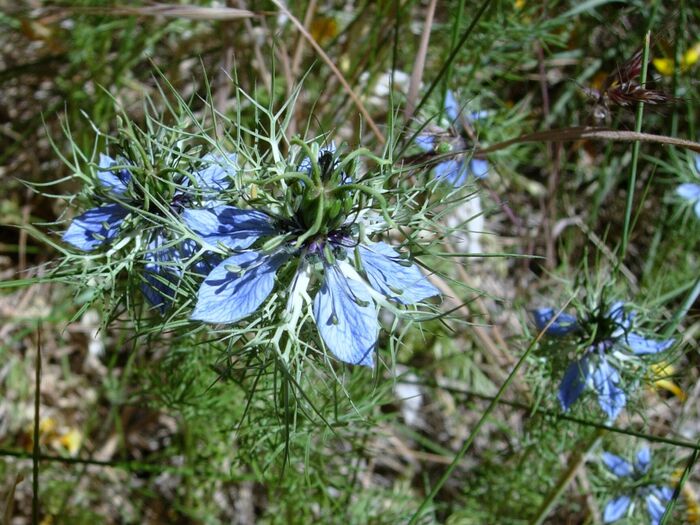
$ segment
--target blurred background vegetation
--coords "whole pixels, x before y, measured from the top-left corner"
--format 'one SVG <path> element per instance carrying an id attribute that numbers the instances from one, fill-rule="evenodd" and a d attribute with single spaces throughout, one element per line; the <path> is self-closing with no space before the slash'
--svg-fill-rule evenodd
<path id="1" fill-rule="evenodd" d="M 679 101 L 644 115 L 644 132 L 696 139 L 699 66 L 689 54 L 700 42 L 700 9 L 691 2 L 591 1 L 492 1 L 451 59 L 447 59 L 475 20 L 480 5 L 462 0 L 310 1 L 291 2 L 233 1 L 148 2 L 0 0 L 0 281 L 0 494 L 8 496 L 6 523 L 31 523 L 31 468 L 37 347 L 42 340 L 40 518 L 42 524 L 123 523 L 406 523 L 452 460 L 511 368 L 535 335 L 528 326 L 528 307 L 564 302 L 585 271 L 604 283 L 615 263 L 624 266 L 619 291 L 669 317 L 697 277 L 700 223 L 672 197 L 675 184 L 698 178 L 690 153 L 671 147 L 645 143 L 637 174 L 634 226 L 626 259 L 617 262 L 613 250 L 620 240 L 632 151 L 631 144 L 609 141 L 532 142 L 496 151 L 488 157 L 493 171 L 478 186 L 482 206 L 453 212 L 456 224 L 482 214 L 484 224 L 470 235 L 485 252 L 529 257 L 456 258 L 442 270 L 457 283 L 445 306 L 458 308 L 453 319 L 406 335 L 395 374 L 343 368 L 344 388 L 307 374 L 303 387 L 319 413 L 300 413 L 291 427 L 279 397 L 279 377 L 225 361 L 226 343 L 202 344 L 163 336 L 134 340 L 125 322 L 100 331 L 102 311 L 80 308 L 84 301 L 69 288 L 42 281 L 57 256 L 35 231 L 55 238 L 65 228 L 66 197 L 79 190 L 72 180 L 39 189 L 71 175 L 59 156 L 71 154 L 71 141 L 86 153 L 102 147 L 94 132 L 113 133 L 120 110 L 141 123 L 146 96 L 162 107 L 173 94 L 164 87 L 160 73 L 197 113 L 210 103 L 251 130 L 259 126 L 253 106 L 236 94 L 238 88 L 278 108 L 302 85 L 288 133 L 314 136 L 322 133 L 381 153 L 383 137 L 408 129 L 405 139 L 438 113 L 445 89 L 452 89 L 469 110 L 488 109 L 488 117 L 478 125 L 478 142 L 487 146 L 531 132 L 593 124 L 594 105 L 581 88 L 598 88 L 642 45 L 646 29 L 651 29 L 654 85 Z M 456 524 L 531 523 L 596 425 L 559 420 L 552 372 L 541 353 L 517 379 L 420 521 Z M 697 369 L 698 305 L 692 305 L 682 329 L 689 351 L 677 361 L 673 380 L 686 398 L 654 388 L 645 389 L 621 426 L 685 441 L 698 440 Z M 593 467 L 582 466 L 545 518 L 547 523 L 598 523 L 609 493 Z M 410 119 L 390 114 L 389 96 L 403 104 L 419 57 L 425 58 L 421 95 L 448 64 L 428 102 Z M 671 523 L 694 522 L 693 473 Z M 654 453 L 669 476 L 691 451 L 670 447 Z M 605 125 L 619 130 L 634 130 L 634 111 L 615 107 Z M 629 449 L 629 436 L 609 434 L 607 448 Z M 295 24 L 299 23 L 324 52 L 336 73 Z M 427 52 L 419 47 L 424 32 L 431 33 Z M 358 106 L 362 105 L 378 128 L 374 131 Z M 342 88 L 341 74 L 361 104 Z"/>

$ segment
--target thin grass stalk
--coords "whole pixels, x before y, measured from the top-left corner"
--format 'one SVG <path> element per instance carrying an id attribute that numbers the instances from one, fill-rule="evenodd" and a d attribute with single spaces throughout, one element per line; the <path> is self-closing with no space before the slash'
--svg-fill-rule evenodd
<path id="1" fill-rule="evenodd" d="M 465 0 L 459 0 L 454 23 L 452 27 L 450 47 L 452 50 L 457 46 L 459 30 L 464 12 L 464 8 Z M 446 96 L 447 92 L 452 75 L 452 63 L 450 62 L 446 71 L 440 98 L 440 106 L 444 111 Z"/>
<path id="2" fill-rule="evenodd" d="M 619 260 L 623 261 L 627 251 L 631 226 L 632 209 L 634 201 L 634 196 L 637 177 L 637 172 L 639 155 L 641 144 L 637 141 L 633 145 L 630 177 L 627 192 L 625 209 L 622 242 Z M 645 85 L 647 76 L 650 46 L 650 32 L 646 32 L 644 46 L 642 61 L 642 68 L 640 78 L 640 84 Z M 635 133 L 641 133 L 644 109 L 644 104 L 640 102 L 637 108 L 636 116 Z"/>
<path id="3" fill-rule="evenodd" d="M 559 313 L 555 315 L 531 343 L 513 368 L 508 376 L 482 415 L 467 439 L 459 450 L 446 470 L 426 498 L 424 498 L 419 507 L 409 521 L 409 525 L 415 524 L 420 517 L 425 508 L 432 502 L 434 498 L 449 478 L 454 470 L 471 446 L 476 436 L 498 403 L 510 384 L 515 378 L 520 369 L 530 354 L 534 349 L 551 324 L 555 321 L 557 316 L 567 307 L 571 300 L 570 298 L 563 306 Z"/>

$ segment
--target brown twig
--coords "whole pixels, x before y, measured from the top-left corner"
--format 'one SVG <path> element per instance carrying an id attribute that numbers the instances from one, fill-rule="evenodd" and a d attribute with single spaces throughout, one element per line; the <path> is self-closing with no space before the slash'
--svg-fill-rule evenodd
<path id="1" fill-rule="evenodd" d="M 296 77 L 298 73 L 305 45 L 305 40 L 300 33 L 300 35 L 293 55 L 291 66 L 291 71 L 293 76 Z M 304 19 L 304 28 L 308 31 L 312 22 L 316 7 L 316 0 L 310 0 L 309 4 L 308 4 Z"/>
<path id="2" fill-rule="evenodd" d="M 482 155 L 507 148 L 512 145 L 521 143 L 550 141 L 555 142 L 564 142 L 585 139 L 593 139 L 629 142 L 647 142 L 665 144 L 681 147 L 700 153 L 700 143 L 682 139 L 660 135 L 628 131 L 618 131 L 605 128 L 589 127 L 574 127 L 536 132 L 498 143 L 483 149 L 478 149 L 474 154 Z"/>
<path id="3" fill-rule="evenodd" d="M 263 56 L 259 45 L 254 35 L 254 28 L 249 18 L 245 18 L 243 21 L 247 31 L 251 36 L 251 40 L 253 43 L 253 48 L 255 56 L 255 62 L 260 73 L 263 78 L 263 84 L 266 86 L 271 86 L 272 80 L 271 74 L 265 65 L 265 60 Z M 244 5 L 244 0 L 237 0 L 238 5 Z"/>
<path id="4" fill-rule="evenodd" d="M 181 18 L 193 20 L 227 20 L 246 19 L 261 16 L 261 13 L 256 13 L 246 9 L 241 9 L 226 7 L 209 7 L 189 5 L 176 5 L 156 3 L 148 6 L 116 6 L 108 8 L 73 8 L 82 11 L 97 12 L 110 15 L 159 16 L 171 18 Z"/>
<path id="5" fill-rule="evenodd" d="M 330 58 L 297 18 L 278 0 L 272 0 L 275 5 L 288 17 L 332 71 L 354 103 L 379 141 L 383 144 L 387 141 L 358 97 L 354 92 L 340 71 L 335 65 Z"/>
<path id="6" fill-rule="evenodd" d="M 406 120 L 412 118 L 416 105 L 419 90 L 422 79 L 431 31 L 437 0 L 431 0 L 423 29 L 419 46 L 410 80 L 406 106 Z"/>

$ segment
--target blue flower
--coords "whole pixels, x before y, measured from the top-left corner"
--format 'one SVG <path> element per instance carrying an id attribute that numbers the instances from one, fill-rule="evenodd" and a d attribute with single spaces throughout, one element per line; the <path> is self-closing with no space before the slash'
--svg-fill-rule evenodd
<path id="1" fill-rule="evenodd" d="M 244 251 L 263 238 L 289 234 L 289 230 L 265 213 L 254 210 L 243 210 L 229 205 L 200 210 L 187 210 L 183 215 L 184 222 L 201 237 L 204 246 L 219 246 L 240 252 L 227 258 L 214 268 L 201 285 L 192 319 L 212 323 L 234 323 L 254 313 L 263 303 L 275 288 L 276 274 L 283 265 L 293 261 L 296 265 L 294 284 L 286 289 L 289 296 L 289 304 L 294 304 L 300 296 L 306 296 L 309 279 L 301 279 L 319 266 L 321 282 L 313 300 L 313 318 L 323 342 L 334 356 L 344 362 L 372 367 L 379 329 L 377 300 L 386 299 L 404 305 L 415 304 L 440 292 L 428 281 L 416 265 L 404 258 L 390 246 L 382 242 L 359 243 L 346 227 L 310 239 L 297 248 L 294 242 L 285 242 L 273 249 Z M 352 265 L 356 252 L 360 261 L 359 267 Z"/>
<path id="2" fill-rule="evenodd" d="M 487 160 L 473 157 L 467 161 L 464 155 L 460 155 L 439 163 L 434 168 L 434 177 L 438 180 L 444 180 L 457 187 L 466 183 L 470 173 L 480 180 L 488 175 L 489 167 Z M 465 131 L 460 117 L 461 109 L 452 92 L 448 90 L 446 95 L 445 110 L 452 126 L 461 134 L 457 137 L 451 137 L 451 148 L 461 151 L 467 149 L 468 143 L 465 137 Z M 416 144 L 424 151 L 434 153 L 440 149 L 441 143 L 437 134 L 421 133 L 415 139 Z M 488 113 L 484 110 L 463 115 L 465 119 L 470 122 L 485 118 Z"/>
<path id="3" fill-rule="evenodd" d="M 129 209 L 118 203 L 112 203 L 90 209 L 74 219 L 62 237 L 63 241 L 82 251 L 92 251 L 116 237 L 124 220 L 129 213 Z M 130 172 L 124 168 L 112 170 L 112 166 L 120 164 L 106 155 L 100 154 L 97 176 L 99 188 L 109 197 L 123 198 L 127 192 L 131 177 Z"/>
<path id="4" fill-rule="evenodd" d="M 558 399 L 563 410 L 568 410 L 578 399 L 588 385 L 596 392 L 601 409 L 606 413 L 610 421 L 614 421 L 618 416 L 626 404 L 626 394 L 618 385 L 620 381 L 619 371 L 609 362 L 609 355 L 624 351 L 639 356 L 658 353 L 666 350 L 674 344 L 673 339 L 659 341 L 647 338 L 632 331 L 635 312 L 626 313 L 623 302 L 616 302 L 601 319 L 587 319 L 582 323 L 569 314 L 560 314 L 546 332 L 548 335 L 560 337 L 581 329 L 582 325 L 597 324 L 599 331 L 604 333 L 598 335 L 598 340 L 587 348 L 581 358 L 573 362 L 567 367 L 558 390 Z M 534 311 L 535 323 L 541 331 L 556 313 L 550 308 L 541 308 Z"/>
<path id="5" fill-rule="evenodd" d="M 646 501 L 647 510 L 651 525 L 657 525 L 664 513 L 667 502 L 671 500 L 674 491 L 668 487 L 644 484 L 637 487 L 632 494 L 621 495 L 609 501 L 605 507 L 603 517 L 604 523 L 612 523 L 624 517 L 628 510 L 633 498 L 637 497 Z M 651 463 L 651 454 L 648 447 L 643 447 L 638 452 L 633 465 L 622 458 L 612 453 L 604 452 L 602 456 L 603 463 L 613 475 L 621 480 L 629 479 L 633 482 L 641 479 L 649 470 Z"/>
<path id="6" fill-rule="evenodd" d="M 132 175 L 124 166 L 124 161 L 117 161 L 106 155 L 100 154 L 97 175 L 98 188 L 97 197 L 101 200 L 117 200 L 88 210 L 74 219 L 62 237 L 63 241 L 80 250 L 89 252 L 115 240 L 120 233 L 124 221 L 130 213 L 128 206 L 142 208 L 144 203 L 129 192 Z M 175 285 L 182 275 L 181 265 L 198 251 L 197 244 L 192 240 L 185 240 L 179 243 L 168 243 L 168 233 L 164 227 L 158 226 L 147 231 L 147 250 L 144 255 L 143 279 L 141 290 L 152 305 L 163 313 L 174 297 Z M 231 169 L 223 167 L 222 158 L 208 155 L 203 158 L 204 168 L 191 174 L 191 179 L 184 179 L 180 186 L 184 189 L 175 191 L 170 204 L 171 210 L 180 215 L 197 190 L 207 206 L 212 204 L 218 193 L 230 185 L 232 174 Z M 217 261 L 215 254 L 206 254 L 191 265 L 196 273 L 208 273 Z M 231 155 L 228 160 L 235 164 L 235 155 Z"/>

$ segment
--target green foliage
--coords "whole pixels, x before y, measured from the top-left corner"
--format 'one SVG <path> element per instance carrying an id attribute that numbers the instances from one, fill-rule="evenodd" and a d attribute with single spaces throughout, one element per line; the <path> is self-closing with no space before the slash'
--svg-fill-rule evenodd
<path id="1" fill-rule="evenodd" d="M 680 99 L 662 109 L 646 106 L 641 121 L 629 109 L 609 105 L 609 122 L 594 122 L 595 105 L 581 88 L 597 88 L 642 46 L 646 28 L 652 30 L 651 55 L 678 59 L 696 44 L 700 13 L 690 2 L 491 2 L 466 36 L 480 7 L 460 0 L 438 2 L 432 26 L 424 28 L 429 1 L 319 3 L 306 25 L 378 126 L 378 135 L 335 75 L 273 2 L 248 2 L 255 17 L 221 19 L 222 5 L 204 0 L 175 5 L 183 11 L 154 13 L 150 4 L 128 6 L 85 0 L 75 4 L 24 4 L 0 14 L 1 44 L 11 50 L 0 71 L 0 180 L 5 190 L 0 202 L 0 393 L 0 493 L 7 493 L 17 471 L 28 478 L 17 486 L 15 516 L 29 520 L 35 357 L 40 337 L 44 364 L 40 396 L 42 417 L 54 420 L 55 430 L 42 430 L 39 499 L 44 523 L 492 523 L 599 523 L 608 500 L 648 483 L 673 487 L 687 466 L 689 473 L 666 523 L 692 523 L 697 433 L 697 277 L 699 221 L 691 204 L 674 193 L 678 183 L 699 181 L 694 152 L 644 142 L 635 168 L 629 142 L 586 139 L 560 141 L 562 129 L 591 124 L 693 140 L 697 134 L 697 63 L 667 78 L 650 66 L 650 86 Z M 191 269 L 192 260 L 177 261 L 176 307 L 162 316 L 142 298 L 148 239 L 164 231 L 166 248 L 197 237 L 178 222 L 169 205 L 204 165 L 205 154 L 237 154 L 240 173 L 219 199 L 236 205 L 301 217 L 308 237 L 330 233 L 360 210 L 369 210 L 378 229 L 370 233 L 410 252 L 440 285 L 443 300 L 419 311 L 383 303 L 380 364 L 373 370 L 337 364 L 324 354 L 308 311 L 293 332 L 284 325 L 284 289 L 275 292 L 252 323 L 213 327 L 189 321 L 202 277 Z M 623 363 L 620 386 L 628 395 L 626 411 L 617 421 L 607 421 L 590 387 L 568 412 L 563 412 L 556 391 L 568 365 L 588 350 L 604 328 L 606 308 L 617 299 L 629 301 L 643 335 L 677 340 L 671 351 Z M 100 253 L 79 254 L 58 239 L 77 212 L 99 205 L 104 195 L 98 183 L 100 152 L 125 161 L 132 173 L 124 242 Z M 490 176 L 455 189 L 434 179 L 433 167 L 458 152 L 448 139 L 457 131 L 443 110 L 448 88 L 466 112 L 488 111 L 467 130 L 465 160 L 473 160 L 476 145 L 487 149 Z M 537 306 L 565 307 L 586 325 L 583 335 L 539 339 L 528 311 Z M 600 461 L 603 449 L 630 460 L 645 443 L 653 448 L 653 467 L 640 479 L 619 480 Z M 404 119 L 409 82 L 425 30 L 431 31 L 417 114 Z M 335 139 L 342 165 L 328 175 L 318 161 L 320 148 Z M 444 148 L 426 154 L 414 139 L 439 127 Z M 639 499 L 620 524 L 648 521 L 644 499 Z M 288 6 L 303 24 L 311 1 Z M 664 390 L 670 381 L 690 396 L 686 403 Z M 277 274 L 277 283 L 288 282 L 296 269 L 289 267 Z M 71 452 L 67 436 L 74 429 L 83 439 Z M 535 139 L 506 146 L 502 142 L 539 132 Z M 308 176 L 298 168 L 305 156 L 313 162 Z M 270 250 L 289 240 L 283 235 L 263 247 Z M 633 205 L 629 223 L 624 219 L 627 196 Z M 352 175 L 352 184 L 339 183 L 343 172 Z M 573 477 L 565 476 L 572 463 L 580 466 Z M 437 87 L 425 101 L 421 98 L 435 81 Z"/>

